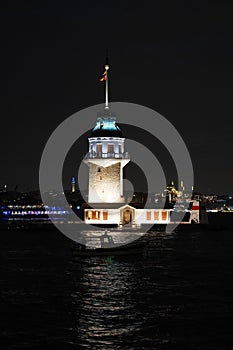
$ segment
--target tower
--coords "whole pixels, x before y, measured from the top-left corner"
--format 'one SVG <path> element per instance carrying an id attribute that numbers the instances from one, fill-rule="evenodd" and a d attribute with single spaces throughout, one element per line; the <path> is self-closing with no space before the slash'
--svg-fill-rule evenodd
<path id="1" fill-rule="evenodd" d="M 105 106 L 104 111 L 98 114 L 96 124 L 92 131 L 91 135 L 88 140 L 89 142 L 89 151 L 84 161 L 89 167 L 89 177 L 88 200 L 89 203 L 123 203 L 125 200 L 123 194 L 123 167 L 130 161 L 128 153 L 124 149 L 124 144 L 125 140 L 119 127 L 116 123 L 116 118 L 110 111 L 108 103 L 108 75 L 109 65 L 106 63 L 104 75 L 100 80 L 105 82 Z"/>
<path id="2" fill-rule="evenodd" d="M 76 184 L 75 177 L 72 177 L 71 182 L 71 191 L 73 194 L 76 190 Z"/>

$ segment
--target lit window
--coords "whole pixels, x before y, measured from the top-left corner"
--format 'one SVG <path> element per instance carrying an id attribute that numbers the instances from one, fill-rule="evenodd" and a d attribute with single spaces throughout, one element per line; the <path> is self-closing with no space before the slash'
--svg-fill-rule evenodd
<path id="1" fill-rule="evenodd" d="M 96 145 L 96 152 L 98 153 L 102 153 L 102 144 L 100 143 Z"/>
<path id="2" fill-rule="evenodd" d="M 155 221 L 159 220 L 159 211 L 154 211 L 154 220 L 157 220 Z"/>
<path id="3" fill-rule="evenodd" d="M 114 144 L 108 144 L 108 153 L 114 153 Z"/>
<path id="4" fill-rule="evenodd" d="M 108 213 L 109 212 L 105 211 L 103 213 L 103 220 L 108 220 Z"/>
<path id="5" fill-rule="evenodd" d="M 86 219 L 90 220 L 91 218 L 92 220 L 92 211 L 87 211 L 86 214 Z"/>
<path id="6" fill-rule="evenodd" d="M 151 211 L 147 211 L 146 214 L 146 218 L 147 220 L 151 220 Z"/>
<path id="7" fill-rule="evenodd" d="M 162 211 L 162 220 L 167 220 L 167 211 Z"/>
<path id="8" fill-rule="evenodd" d="M 92 219 L 95 220 L 100 220 L 100 211 L 93 211 L 92 214 Z"/>

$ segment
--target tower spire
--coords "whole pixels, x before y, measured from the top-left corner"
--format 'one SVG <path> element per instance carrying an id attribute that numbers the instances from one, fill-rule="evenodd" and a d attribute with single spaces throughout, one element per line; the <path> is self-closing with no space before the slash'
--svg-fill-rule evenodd
<path id="1" fill-rule="evenodd" d="M 109 108 L 109 103 L 108 86 L 108 71 L 110 67 L 109 68 L 108 57 L 108 50 L 106 50 L 106 60 L 105 67 L 104 65 L 105 70 L 101 79 L 99 80 L 101 81 L 105 81 L 105 110 L 108 110 Z"/>
<path id="2" fill-rule="evenodd" d="M 106 49 L 106 59 L 105 63 L 106 61 L 105 65 L 106 77 L 105 92 L 105 109 L 109 109 L 109 105 L 108 102 L 109 104 L 108 97 L 109 99 L 108 92 L 108 72 L 109 68 L 108 55 L 108 49 Z"/>

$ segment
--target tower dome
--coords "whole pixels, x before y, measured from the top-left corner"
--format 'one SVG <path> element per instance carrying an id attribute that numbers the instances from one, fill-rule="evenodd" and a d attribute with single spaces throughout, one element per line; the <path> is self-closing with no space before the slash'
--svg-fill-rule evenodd
<path id="1" fill-rule="evenodd" d="M 95 127 L 92 130 L 91 135 L 92 139 L 94 137 L 117 137 L 121 138 L 123 137 L 122 132 L 118 125 L 116 123 L 116 119 L 113 117 L 99 117 L 97 120 Z"/>

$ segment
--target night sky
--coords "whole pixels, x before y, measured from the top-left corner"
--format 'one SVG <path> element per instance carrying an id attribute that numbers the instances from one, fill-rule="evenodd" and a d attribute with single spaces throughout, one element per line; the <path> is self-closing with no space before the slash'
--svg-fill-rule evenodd
<path id="1" fill-rule="evenodd" d="M 110 77 L 110 95 L 112 101 L 132 102 L 152 108 L 168 119 L 181 134 L 190 152 L 195 172 L 195 188 L 205 193 L 233 193 L 233 134 L 232 92 L 233 71 L 232 18 L 233 4 L 229 1 L 159 1 L 139 2 L 119 1 L 48 1 L 48 3 L 23 1 L 11 2 L 2 4 L 0 9 L 1 45 L 1 102 L 0 106 L 1 120 L 1 162 L 0 185 L 8 184 L 8 189 L 29 190 L 38 188 L 38 173 L 40 158 L 46 142 L 55 128 L 70 115 L 83 108 L 103 102 L 103 86 L 99 81 L 105 61 L 105 51 L 108 46 L 111 66 Z"/>

